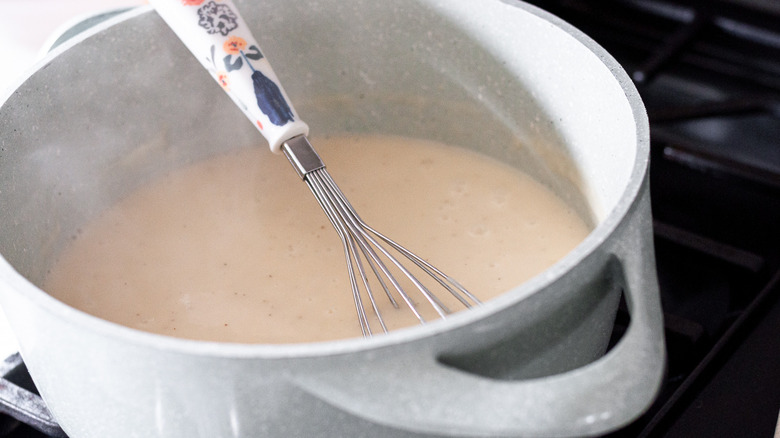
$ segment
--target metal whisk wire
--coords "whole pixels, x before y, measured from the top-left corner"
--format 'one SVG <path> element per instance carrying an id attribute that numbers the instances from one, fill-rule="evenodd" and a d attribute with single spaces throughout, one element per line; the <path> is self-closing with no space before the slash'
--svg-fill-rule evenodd
<path id="1" fill-rule="evenodd" d="M 363 222 L 325 169 L 325 165 L 306 138 L 310 127 L 299 117 L 256 39 L 231 0 L 220 0 L 218 7 L 211 3 L 201 6 L 199 2 L 183 2 L 179 0 L 151 0 L 160 15 L 187 47 L 220 84 L 268 142 L 270 149 L 274 152 L 283 151 L 299 175 L 307 184 L 339 235 L 343 244 L 352 291 L 361 327 L 365 336 L 372 335 L 361 292 L 360 283 L 384 332 L 387 328 L 377 305 L 365 265 L 369 267 L 394 307 L 400 307 L 393 295 L 398 295 L 421 323 L 425 322 L 414 301 L 387 266 L 403 275 L 402 281 L 411 283 L 441 317 L 445 317 L 449 312 L 445 305 L 386 248 L 379 243 L 385 243 L 391 250 L 412 261 L 424 273 L 432 277 L 464 305 L 470 307 L 480 302 L 451 278 L 405 248 L 370 227 Z M 224 59 L 228 72 L 217 69 L 216 59 Z"/>
<path id="2" fill-rule="evenodd" d="M 324 164 L 306 137 L 301 135 L 284 142 L 281 149 L 298 173 L 307 184 L 341 239 L 359 322 L 364 336 L 371 336 L 372 332 L 363 302 L 360 283 L 369 300 L 374 313 L 383 331 L 389 331 L 378 307 L 364 262 L 368 265 L 394 307 L 400 308 L 392 291 L 398 294 L 420 323 L 426 322 L 412 298 L 388 267 L 386 261 L 391 263 L 413 285 L 440 317 L 444 318 L 451 312 L 440 299 L 401 263 L 399 259 L 379 242 L 383 242 L 399 254 L 411 261 L 426 274 L 433 278 L 446 290 L 466 307 L 471 307 L 480 303 L 478 299 L 452 278 L 396 242 L 366 224 L 360 217 L 327 171 Z M 387 286 L 388 281 L 393 288 Z"/>

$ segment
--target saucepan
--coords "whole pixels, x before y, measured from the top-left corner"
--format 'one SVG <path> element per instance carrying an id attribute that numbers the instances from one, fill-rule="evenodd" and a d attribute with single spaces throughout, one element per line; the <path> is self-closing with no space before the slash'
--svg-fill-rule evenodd
<path id="1" fill-rule="evenodd" d="M 475 149 L 522 169 L 552 189 L 592 222 L 593 230 L 572 252 L 541 274 L 471 311 L 373 338 L 284 345 L 247 345 L 179 339 L 139 331 L 108 322 L 65 305 L 40 289 L 49 267 L 79 228 L 137 186 L 187 164 L 240 147 L 265 147 L 255 130 L 151 8 L 142 7 L 119 14 L 61 44 L 11 93 L 0 109 L 0 303 L 18 339 L 21 355 L 52 416 L 72 438 L 288 436 L 580 436 L 603 434 L 636 419 L 655 398 L 664 368 L 662 321 L 655 270 L 648 179 L 649 127 L 640 96 L 623 70 L 603 49 L 570 25 L 534 7 L 512 0 L 398 0 L 391 2 L 356 0 L 287 1 L 237 2 L 301 115 L 317 133 L 377 133 L 424 138 Z M 621 296 L 632 318 L 624 336 L 608 349 Z"/>

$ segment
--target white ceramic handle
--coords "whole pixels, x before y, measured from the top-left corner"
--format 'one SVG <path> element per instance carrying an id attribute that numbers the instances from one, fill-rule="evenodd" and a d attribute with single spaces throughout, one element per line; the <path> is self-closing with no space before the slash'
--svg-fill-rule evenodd
<path id="1" fill-rule="evenodd" d="M 279 152 L 282 143 L 295 136 L 308 133 L 308 126 L 300 120 L 272 68 L 233 2 L 229 0 L 150 0 L 152 4 L 160 15 L 245 114 L 256 126 L 268 142 L 272 151 Z"/>

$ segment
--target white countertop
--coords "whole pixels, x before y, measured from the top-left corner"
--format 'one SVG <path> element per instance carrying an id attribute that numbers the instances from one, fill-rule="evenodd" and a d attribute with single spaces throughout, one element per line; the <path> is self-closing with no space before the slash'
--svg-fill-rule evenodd
<path id="1" fill-rule="evenodd" d="M 0 16 L 0 57 L 2 64 L 0 71 L 0 96 L 6 96 L 10 89 L 18 85 L 27 75 L 45 51 L 52 37 L 61 33 L 74 24 L 89 16 L 109 10 L 146 4 L 141 0 L 3 0 L 0 3 L 3 12 Z M 5 319 L 4 315 L 0 314 L 0 361 L 17 350 L 16 341 Z"/>

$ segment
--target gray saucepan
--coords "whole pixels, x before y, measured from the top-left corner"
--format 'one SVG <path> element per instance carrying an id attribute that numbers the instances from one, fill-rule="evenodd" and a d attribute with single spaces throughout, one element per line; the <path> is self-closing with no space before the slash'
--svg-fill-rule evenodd
<path id="1" fill-rule="evenodd" d="M 442 320 L 369 339 L 288 345 L 244 345 L 177 339 L 121 327 L 67 306 L 40 289 L 46 272 L 73 234 L 98 213 L 140 185 L 181 166 L 239 147 L 266 147 L 254 129 L 151 8 L 141 6 L 113 17 L 57 47 L 3 100 L 0 119 L 0 302 L 18 339 L 22 356 L 53 417 L 72 438 L 359 436 L 583 436 L 603 434 L 631 421 L 650 406 L 665 370 L 662 321 L 655 270 L 648 178 L 649 136 L 645 110 L 635 88 L 621 67 L 601 48 L 575 28 L 534 7 L 516 1 L 476 0 L 324 0 L 312 2 L 268 0 L 238 2 L 299 112 L 315 133 L 368 132 L 427 138 L 475 149 L 520 168 L 540 180 L 592 221 L 593 232 L 553 267 L 480 307 Z M 606 352 L 622 295 L 632 319 L 620 341 Z"/>

